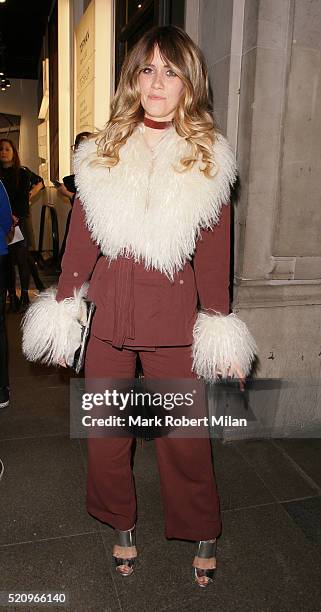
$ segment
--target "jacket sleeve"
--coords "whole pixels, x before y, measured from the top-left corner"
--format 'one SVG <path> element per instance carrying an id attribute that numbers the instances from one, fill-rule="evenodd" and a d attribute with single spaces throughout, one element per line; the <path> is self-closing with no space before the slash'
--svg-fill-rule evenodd
<path id="1" fill-rule="evenodd" d="M 66 243 L 66 247 L 64 256 L 62 260 L 62 271 L 59 280 L 57 291 L 57 301 L 60 301 L 73 295 L 75 289 L 79 290 L 83 284 L 88 282 L 91 276 L 97 260 L 100 254 L 100 250 L 97 244 L 93 241 L 89 230 L 86 224 L 85 216 L 83 208 L 79 199 L 77 198 L 72 209 L 70 225 Z"/>
<path id="2" fill-rule="evenodd" d="M 198 314 L 193 331 L 193 368 L 198 375 L 210 381 L 215 381 L 217 377 L 217 371 L 221 372 L 223 377 L 227 376 L 228 367 L 232 364 L 237 365 L 246 376 L 250 371 L 252 362 L 257 351 L 256 343 L 245 323 L 230 311 L 229 285 L 230 265 L 230 226 L 231 204 L 223 205 L 219 223 L 211 229 L 202 231 L 194 256 L 194 271 L 201 310 Z"/>
<path id="3" fill-rule="evenodd" d="M 82 327 L 86 322 L 87 313 L 86 302 L 87 283 L 90 278 L 100 253 L 99 248 L 93 241 L 87 227 L 83 209 L 79 200 L 76 200 L 73 208 L 65 252 L 62 263 L 62 272 L 59 279 L 58 287 L 52 287 L 40 294 L 38 298 L 30 305 L 23 319 L 23 340 L 22 344 L 23 352 L 29 361 L 39 361 L 48 365 L 57 365 L 62 358 L 69 364 L 73 363 L 75 350 L 80 346 Z"/>

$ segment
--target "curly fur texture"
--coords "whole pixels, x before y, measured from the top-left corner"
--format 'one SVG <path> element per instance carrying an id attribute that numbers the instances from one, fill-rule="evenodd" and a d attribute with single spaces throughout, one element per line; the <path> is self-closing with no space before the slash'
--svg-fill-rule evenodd
<path id="1" fill-rule="evenodd" d="M 112 261 L 121 255 L 132 257 L 138 262 L 143 262 L 146 269 L 154 268 L 165 274 L 171 279 L 193 255 L 201 228 L 209 228 L 218 223 L 222 205 L 229 203 L 230 189 L 236 177 L 236 166 L 233 152 L 225 138 L 219 134 L 214 145 L 215 173 L 211 178 L 206 178 L 199 168 L 199 162 L 189 171 L 178 171 L 180 159 L 189 153 L 189 145 L 173 128 L 169 129 L 164 138 L 156 147 L 154 156 L 143 138 L 144 127 L 140 126 L 128 139 L 126 143 L 120 150 L 120 162 L 110 169 L 93 162 L 97 159 L 97 146 L 92 139 L 81 144 L 75 156 L 75 174 L 78 193 L 85 211 L 87 225 L 103 254 Z"/>
<path id="2" fill-rule="evenodd" d="M 221 372 L 223 377 L 227 377 L 227 371 L 230 364 L 238 365 L 245 376 L 250 372 L 252 362 L 257 352 L 257 347 L 255 341 L 244 322 L 233 313 L 226 316 L 219 313 L 210 314 L 205 312 L 200 312 L 194 326 L 193 334 L 194 338 L 193 349 L 193 369 L 198 375 L 209 381 L 215 382 L 217 379 L 217 369 Z"/>
<path id="3" fill-rule="evenodd" d="M 57 365 L 62 358 L 69 364 L 73 363 L 74 354 L 81 342 L 82 325 L 86 323 L 86 304 L 84 300 L 88 287 L 85 283 L 79 290 L 74 290 L 74 296 L 58 302 L 56 300 L 56 288 L 52 287 L 40 294 L 38 298 L 30 305 L 23 318 L 22 325 L 23 336 L 22 345 L 23 353 L 29 361 L 41 362 L 49 365 Z"/>

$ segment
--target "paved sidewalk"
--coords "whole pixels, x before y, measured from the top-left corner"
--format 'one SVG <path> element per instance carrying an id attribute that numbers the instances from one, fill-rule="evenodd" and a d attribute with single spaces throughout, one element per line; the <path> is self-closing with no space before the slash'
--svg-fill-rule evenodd
<path id="1" fill-rule="evenodd" d="M 67 594 L 70 603 L 64 607 L 47 607 L 59 610 L 110 612 L 198 611 L 235 612 L 280 612 L 321 611 L 321 440 L 242 441 L 226 444 L 216 441 L 214 447 L 215 465 L 223 514 L 223 533 L 218 546 L 218 567 L 215 586 L 203 590 L 193 584 L 191 564 L 194 552 L 194 543 L 165 540 L 163 533 L 163 518 L 153 441 L 136 445 L 135 474 L 139 507 L 139 518 L 137 532 L 139 559 L 133 577 L 123 578 L 117 575 L 111 564 L 112 530 L 89 517 L 85 511 L 86 451 L 84 442 L 69 438 L 69 376 L 67 372 L 29 364 L 23 358 L 20 348 L 19 315 L 8 315 L 8 329 L 10 341 L 11 405 L 0 412 L 0 455 L 5 465 L 5 472 L 0 484 L 0 591 L 58 592 Z M 7 610 L 45 610 L 39 606 L 19 606 Z"/>

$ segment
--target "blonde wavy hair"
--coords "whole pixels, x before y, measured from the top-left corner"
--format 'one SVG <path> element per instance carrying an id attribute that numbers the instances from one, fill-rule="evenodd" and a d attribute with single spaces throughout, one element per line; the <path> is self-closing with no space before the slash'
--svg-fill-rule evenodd
<path id="1" fill-rule="evenodd" d="M 186 33 L 180 28 L 173 26 L 153 27 L 147 32 L 143 36 L 127 55 L 122 68 L 119 84 L 111 105 L 110 119 L 103 130 L 99 132 L 96 140 L 98 157 L 98 162 L 110 168 L 116 165 L 119 161 L 119 151 L 139 123 L 143 121 L 144 111 L 141 104 L 138 77 L 140 72 L 152 59 L 155 46 L 158 46 L 160 54 L 164 62 L 175 72 L 185 85 L 184 90 L 177 107 L 172 121 L 177 133 L 191 145 L 189 155 L 179 160 L 183 171 L 191 169 L 197 160 L 201 160 L 202 166 L 200 170 L 207 176 L 211 176 L 215 164 L 213 156 L 213 145 L 218 131 L 215 125 L 209 95 L 208 74 L 204 58 L 200 50 Z"/>

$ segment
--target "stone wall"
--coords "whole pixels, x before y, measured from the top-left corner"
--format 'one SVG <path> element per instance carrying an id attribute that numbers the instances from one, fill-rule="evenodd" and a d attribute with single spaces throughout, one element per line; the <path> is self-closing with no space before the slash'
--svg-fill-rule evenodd
<path id="1" fill-rule="evenodd" d="M 321 71 L 321 0 L 199 0 L 198 41 L 208 61 L 216 111 L 221 126 L 237 152 L 240 181 L 240 187 L 235 208 L 235 280 L 233 310 L 248 324 L 259 345 L 259 359 L 253 376 L 259 378 L 291 379 L 304 386 L 304 393 L 297 402 L 283 402 L 280 393 L 277 420 L 289 432 L 292 423 L 309 422 L 320 415 L 320 398 L 315 386 L 320 384 L 321 344 L 320 324 L 321 318 L 321 212 L 320 199 L 321 115 L 320 111 Z"/>

